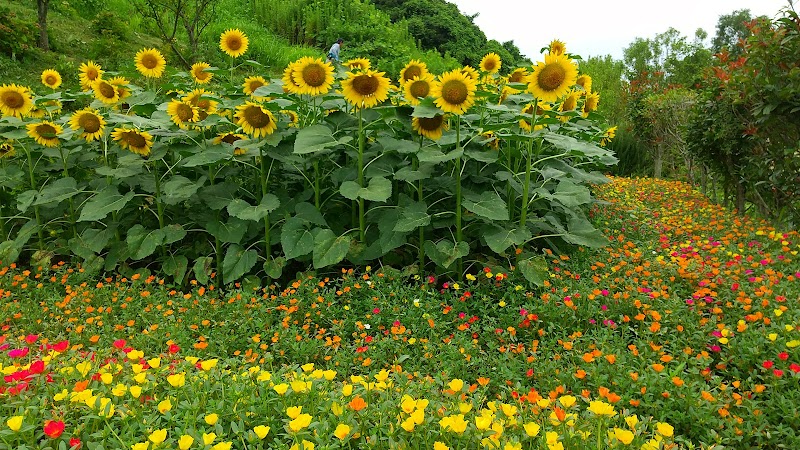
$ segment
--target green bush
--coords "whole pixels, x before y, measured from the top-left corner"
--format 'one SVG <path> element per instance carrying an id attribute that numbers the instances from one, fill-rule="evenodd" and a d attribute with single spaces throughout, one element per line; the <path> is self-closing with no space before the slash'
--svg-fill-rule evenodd
<path id="1" fill-rule="evenodd" d="M 14 59 L 21 59 L 28 53 L 31 48 L 35 47 L 38 31 L 37 25 L 33 22 L 24 20 L 20 18 L 8 8 L 4 7 L 0 7 L 0 54 L 8 56 Z"/>

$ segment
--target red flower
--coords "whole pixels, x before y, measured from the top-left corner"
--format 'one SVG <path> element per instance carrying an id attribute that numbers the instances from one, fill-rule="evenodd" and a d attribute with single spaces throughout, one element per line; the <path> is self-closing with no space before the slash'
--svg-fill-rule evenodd
<path id="1" fill-rule="evenodd" d="M 784 373 L 784 371 L 779 369 L 774 369 L 773 372 L 776 377 L 782 377 Z"/>
<path id="2" fill-rule="evenodd" d="M 780 360 L 784 360 L 784 361 L 788 359 L 789 355 L 787 352 L 782 352 L 780 353 L 779 353 L 778 357 Z"/>
<path id="3" fill-rule="evenodd" d="M 123 339 L 118 339 L 113 342 L 113 346 L 118 349 L 121 349 L 125 347 L 126 343 L 127 342 Z"/>
<path id="4" fill-rule="evenodd" d="M 176 344 L 173 344 L 169 346 L 169 353 L 174 354 L 179 352 L 180 351 L 180 347 Z"/>
<path id="5" fill-rule="evenodd" d="M 50 348 L 60 353 L 64 352 L 68 347 L 69 346 L 69 342 L 68 340 L 64 340 L 57 343 L 51 346 Z"/>
<path id="6" fill-rule="evenodd" d="M 794 372 L 796 373 L 800 372 L 800 365 L 796 363 L 793 363 L 789 365 L 789 369 Z"/>
<path id="7" fill-rule="evenodd" d="M 38 339 L 39 336 L 38 335 L 30 334 L 25 337 L 25 341 L 29 344 L 31 344 L 35 343 Z"/>
<path id="8" fill-rule="evenodd" d="M 774 362 L 770 360 L 767 360 L 763 362 L 762 365 L 765 369 L 769 369 L 773 367 L 774 366 Z"/>
<path id="9" fill-rule="evenodd" d="M 82 447 L 82 443 L 79 438 L 73 437 L 69 439 L 69 443 L 70 449 L 76 450 Z"/>
<path id="10" fill-rule="evenodd" d="M 56 439 L 62 435 L 65 427 L 64 421 L 60 421 L 46 420 L 43 429 L 45 434 L 52 439 Z"/>
<path id="11" fill-rule="evenodd" d="M 43 372 L 45 367 L 44 361 L 40 360 L 35 360 L 31 365 L 29 371 L 34 374 L 38 374 Z"/>

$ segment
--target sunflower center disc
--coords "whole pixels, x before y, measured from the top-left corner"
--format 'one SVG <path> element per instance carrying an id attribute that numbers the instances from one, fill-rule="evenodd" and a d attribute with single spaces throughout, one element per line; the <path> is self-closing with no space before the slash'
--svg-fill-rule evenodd
<path id="1" fill-rule="evenodd" d="M 422 75 L 420 66 L 411 66 L 406 69 L 403 75 L 404 80 L 410 80 L 414 78 L 414 77 L 418 77 Z"/>
<path id="2" fill-rule="evenodd" d="M 411 84 L 410 91 L 413 97 L 418 98 L 423 98 L 428 96 L 430 92 L 430 86 L 428 82 L 424 81 L 416 81 Z"/>
<path id="3" fill-rule="evenodd" d="M 258 81 L 254 81 L 249 84 L 249 89 L 251 92 L 251 93 L 258 89 L 260 87 L 264 86 L 264 84 L 262 82 Z"/>
<path id="4" fill-rule="evenodd" d="M 444 116 L 440 115 L 430 118 L 418 118 L 419 126 L 423 129 L 427 131 L 432 131 L 436 130 L 440 128 L 443 122 Z"/>
<path id="5" fill-rule="evenodd" d="M 302 77 L 305 83 L 310 86 L 314 87 L 318 87 L 324 84 L 325 78 L 325 71 L 320 65 L 316 64 L 310 64 L 303 69 L 302 73 Z"/>
<path id="6" fill-rule="evenodd" d="M 93 69 L 91 69 L 86 72 L 86 77 L 87 79 L 92 81 L 98 78 L 98 74 L 99 75 L 97 71 Z"/>
<path id="7" fill-rule="evenodd" d="M 263 128 L 270 124 L 270 120 L 268 115 L 262 111 L 261 107 L 250 107 L 245 110 L 245 119 L 249 125 L 255 129 Z"/>
<path id="8" fill-rule="evenodd" d="M 232 36 L 227 39 L 226 43 L 228 48 L 234 52 L 239 50 L 242 46 L 242 42 L 239 38 L 235 36 Z"/>
<path id="9" fill-rule="evenodd" d="M 155 56 L 155 55 L 148 54 L 143 56 L 142 61 L 142 65 L 148 69 L 153 69 L 157 67 L 158 65 L 158 60 Z"/>
<path id="10" fill-rule="evenodd" d="M 467 86 L 462 81 L 456 80 L 447 81 L 442 88 L 442 97 L 449 103 L 455 105 L 461 105 L 468 97 L 468 93 Z"/>
<path id="11" fill-rule="evenodd" d="M 50 75 L 46 77 L 46 84 L 51 85 L 55 85 L 57 82 L 56 76 Z"/>
<path id="12" fill-rule="evenodd" d="M 127 132 L 124 138 L 129 145 L 134 148 L 144 148 L 146 145 L 146 141 L 143 136 L 137 133 L 133 132 Z"/>
<path id="13" fill-rule="evenodd" d="M 103 97 L 108 98 L 110 99 L 115 97 L 116 93 L 115 88 L 111 85 L 109 83 L 101 82 L 99 85 L 98 89 Z"/>
<path id="14" fill-rule="evenodd" d="M 23 106 L 24 102 L 24 99 L 21 93 L 11 91 L 4 93 L 2 98 L 2 102 L 6 105 L 12 109 L 17 109 Z"/>
<path id="15" fill-rule="evenodd" d="M 221 141 L 226 143 L 228 144 L 232 144 L 241 139 L 241 138 L 237 136 L 234 134 L 229 133 L 222 137 Z"/>
<path id="16" fill-rule="evenodd" d="M 100 122 L 98 118 L 93 114 L 84 114 L 80 116 L 79 123 L 80 127 L 87 133 L 94 133 L 100 130 Z"/>
<path id="17" fill-rule="evenodd" d="M 379 87 L 379 83 L 376 77 L 365 75 L 361 75 L 354 78 L 352 85 L 355 91 L 359 94 L 363 96 L 367 96 L 374 95 Z"/>
<path id="18" fill-rule="evenodd" d="M 180 120 L 184 122 L 189 121 L 193 118 L 194 112 L 190 105 L 182 104 L 178 106 L 176 111 L 178 116 Z"/>
<path id="19" fill-rule="evenodd" d="M 37 133 L 44 138 L 50 139 L 55 138 L 57 134 L 56 129 L 52 126 L 48 124 L 40 124 L 36 129 Z"/>
<path id="20" fill-rule="evenodd" d="M 544 68 L 543 68 L 538 77 L 538 84 L 543 90 L 550 91 L 557 89 L 562 84 L 566 78 L 566 72 L 562 66 L 558 64 L 549 64 Z"/>

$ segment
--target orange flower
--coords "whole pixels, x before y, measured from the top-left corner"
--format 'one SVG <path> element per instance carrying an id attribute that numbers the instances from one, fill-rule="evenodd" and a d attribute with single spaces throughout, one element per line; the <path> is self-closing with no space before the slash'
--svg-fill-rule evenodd
<path id="1" fill-rule="evenodd" d="M 661 372 L 663 371 L 665 367 L 662 364 L 656 363 L 651 366 L 655 371 L 660 373 Z"/>
<path id="2" fill-rule="evenodd" d="M 366 408 L 367 404 L 363 398 L 358 395 L 352 399 L 348 404 L 349 407 L 355 411 L 358 412 Z"/>

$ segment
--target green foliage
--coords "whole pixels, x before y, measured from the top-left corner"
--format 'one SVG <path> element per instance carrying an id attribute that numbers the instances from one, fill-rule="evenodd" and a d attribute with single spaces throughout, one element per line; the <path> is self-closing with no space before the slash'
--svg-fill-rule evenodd
<path id="1" fill-rule="evenodd" d="M 36 44 L 38 36 L 38 28 L 35 22 L 26 20 L 19 17 L 7 7 L 0 6 L 0 54 L 10 57 L 13 60 L 23 58 Z"/>
<path id="2" fill-rule="evenodd" d="M 719 17 L 716 27 L 716 32 L 711 44 L 711 52 L 716 54 L 726 50 L 734 60 L 740 56 L 743 48 L 739 42 L 746 40 L 750 33 L 747 24 L 753 19 L 749 9 L 741 9 Z"/>
<path id="3" fill-rule="evenodd" d="M 597 110 L 613 125 L 622 125 L 627 119 L 625 108 L 625 96 L 623 82 L 624 65 L 622 61 L 612 59 L 609 54 L 604 57 L 598 57 L 594 56 L 579 62 L 580 71 L 591 74 L 593 91 L 601 93 L 601 99 Z"/>
<path id="4" fill-rule="evenodd" d="M 616 132 L 614 139 L 612 139 L 609 145 L 609 149 L 613 151 L 620 162 L 610 170 L 614 175 L 634 177 L 632 176 L 649 176 L 652 172 L 653 162 L 646 146 L 630 131 L 626 128 L 620 127 Z"/>

